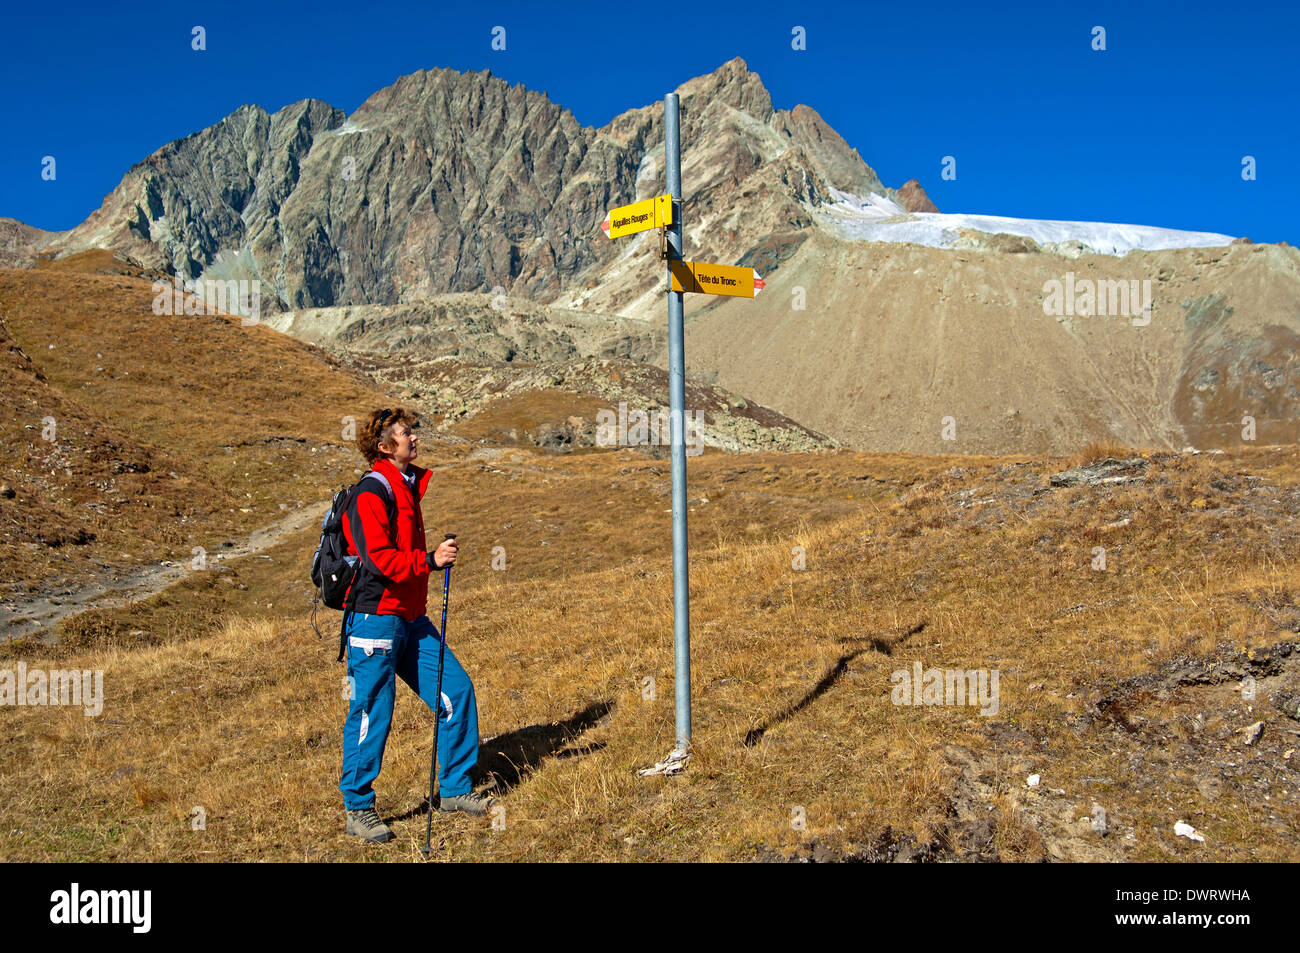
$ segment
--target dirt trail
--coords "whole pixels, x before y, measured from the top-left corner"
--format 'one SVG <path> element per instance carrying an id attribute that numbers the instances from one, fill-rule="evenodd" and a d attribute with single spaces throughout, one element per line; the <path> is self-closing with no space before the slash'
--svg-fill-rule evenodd
<path id="1" fill-rule="evenodd" d="M 39 632 L 43 634 L 43 641 L 55 641 L 55 628 L 64 617 L 92 608 L 120 607 L 157 594 L 192 572 L 189 562 L 164 562 L 146 566 L 112 578 L 105 572 L 103 581 L 31 599 L 15 610 L 0 605 L 0 642 Z M 321 519 L 324 510 L 320 505 L 292 510 L 277 522 L 256 531 L 208 558 L 221 562 L 262 552 Z"/>

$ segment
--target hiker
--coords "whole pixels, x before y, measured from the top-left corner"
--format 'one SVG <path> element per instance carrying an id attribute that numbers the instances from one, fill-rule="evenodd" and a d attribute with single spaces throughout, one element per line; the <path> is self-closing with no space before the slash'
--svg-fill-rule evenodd
<path id="1" fill-rule="evenodd" d="M 346 629 L 348 674 L 354 681 L 344 732 L 341 786 L 346 814 L 345 831 L 373 842 L 386 842 L 395 836 L 375 811 L 374 779 L 378 776 L 393 714 L 396 675 L 401 677 L 435 713 L 438 732 L 440 811 L 485 815 L 492 799 L 473 793 L 469 774 L 477 759 L 479 737 L 475 693 L 470 679 L 450 649 L 446 649 L 440 706 L 434 696 L 437 692 L 440 633 L 426 614 L 429 575 L 455 563 L 458 545 L 454 539 L 444 540 L 434 551 L 427 551 L 420 502 L 430 479 L 430 471 L 412 464 L 418 451 L 417 421 L 412 413 L 400 408 L 375 410 L 359 431 L 356 444 L 376 475 L 384 478 L 392 495 L 387 495 L 383 482 L 370 477 L 362 479 L 354 510 L 344 517 L 343 528 L 350 552 L 373 565 L 370 572 L 358 572 L 355 610 Z"/>

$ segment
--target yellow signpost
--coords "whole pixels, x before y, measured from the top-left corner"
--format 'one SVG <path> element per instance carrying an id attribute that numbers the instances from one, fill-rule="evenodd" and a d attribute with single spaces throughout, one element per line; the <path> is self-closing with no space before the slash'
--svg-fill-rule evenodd
<path id="1" fill-rule="evenodd" d="M 703 293 L 754 298 L 766 284 L 754 268 L 681 260 L 669 262 L 671 277 L 671 292 Z"/>
<path id="2" fill-rule="evenodd" d="M 667 227 L 673 224 L 672 196 L 666 194 L 611 209 L 600 226 L 611 239 L 617 238 L 656 228 Z"/>

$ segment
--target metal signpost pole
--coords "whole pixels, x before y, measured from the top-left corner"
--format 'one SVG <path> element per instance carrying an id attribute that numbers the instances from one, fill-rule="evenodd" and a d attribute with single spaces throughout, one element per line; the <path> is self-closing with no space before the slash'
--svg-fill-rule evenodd
<path id="1" fill-rule="evenodd" d="M 684 293 L 672 290 L 672 265 L 682 259 L 680 123 L 678 93 L 669 93 L 665 99 L 666 186 L 675 207 L 671 225 L 667 230 L 669 374 L 671 441 L 673 575 L 676 745 L 672 756 L 680 759 L 687 755 L 690 747 L 691 723 L 689 602 L 687 547 L 686 467 L 684 429 Z"/>

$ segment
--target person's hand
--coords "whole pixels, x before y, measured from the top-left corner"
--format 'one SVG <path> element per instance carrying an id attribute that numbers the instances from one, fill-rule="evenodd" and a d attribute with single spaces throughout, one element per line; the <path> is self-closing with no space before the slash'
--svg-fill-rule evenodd
<path id="1" fill-rule="evenodd" d="M 431 559 L 435 568 L 440 570 L 454 564 L 457 555 L 458 545 L 456 539 L 445 540 L 433 551 Z"/>

